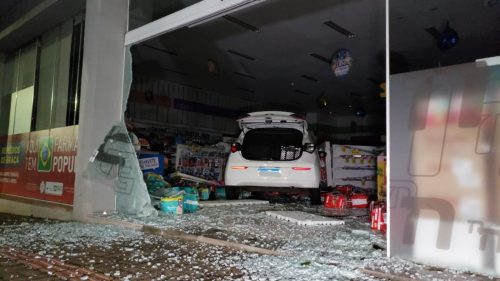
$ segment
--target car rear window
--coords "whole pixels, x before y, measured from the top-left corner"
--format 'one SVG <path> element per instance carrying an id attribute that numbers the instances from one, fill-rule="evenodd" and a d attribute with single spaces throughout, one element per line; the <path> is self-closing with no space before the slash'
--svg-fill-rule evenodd
<path id="1" fill-rule="evenodd" d="M 281 128 L 260 128 L 258 129 L 252 129 L 245 134 L 242 145 L 242 155 L 245 159 L 250 160 L 281 161 L 286 161 L 298 159 L 301 155 L 302 151 L 302 143 L 303 135 L 301 131 L 295 129 Z"/>

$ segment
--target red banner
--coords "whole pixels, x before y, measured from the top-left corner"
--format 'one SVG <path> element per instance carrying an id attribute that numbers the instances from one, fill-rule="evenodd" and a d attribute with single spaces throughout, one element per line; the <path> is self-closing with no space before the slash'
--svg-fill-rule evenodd
<path id="1" fill-rule="evenodd" d="M 77 135 L 78 125 L 34 132 L 0 137 L 0 193 L 37 199 L 67 204 L 73 204 L 75 175 L 74 171 L 77 146 Z"/>

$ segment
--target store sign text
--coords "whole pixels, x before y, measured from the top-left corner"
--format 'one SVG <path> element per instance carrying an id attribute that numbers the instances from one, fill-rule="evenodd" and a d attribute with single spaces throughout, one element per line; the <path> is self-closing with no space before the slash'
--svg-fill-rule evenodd
<path id="1" fill-rule="evenodd" d="M 30 140 L 27 151 L 26 164 L 26 169 L 29 171 L 66 173 L 73 173 L 74 171 L 75 156 L 77 148 L 77 139 L 70 136 L 56 136 L 54 137 L 43 137 L 36 139 Z"/>

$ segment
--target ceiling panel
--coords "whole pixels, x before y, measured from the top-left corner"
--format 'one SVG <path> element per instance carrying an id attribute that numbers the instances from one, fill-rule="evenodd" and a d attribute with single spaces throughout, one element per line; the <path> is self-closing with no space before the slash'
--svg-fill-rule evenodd
<path id="1" fill-rule="evenodd" d="M 134 62 L 137 70 L 139 65 L 156 65 L 160 68 L 174 69 L 191 74 L 184 77 L 170 73 L 163 75 L 168 79 L 220 92 L 227 95 L 250 96 L 265 103 L 280 103 L 284 105 L 295 102 L 302 111 L 317 111 L 316 98 L 322 94 L 328 97 L 331 105 L 324 111 L 331 111 L 338 115 L 352 114 L 348 104 L 365 106 L 371 113 L 384 114 L 384 101 L 378 97 L 377 85 L 367 79 L 371 77 L 382 81 L 385 76 L 385 61 L 380 58 L 385 53 L 385 0 L 352 0 L 346 1 L 304 0 L 270 0 L 263 3 L 230 15 L 238 20 L 258 28 L 261 32 L 254 32 L 229 20 L 221 18 L 190 28 L 183 28 L 154 39 L 134 48 Z M 329 59 L 338 48 L 347 48 L 353 54 L 354 64 L 351 72 L 347 77 L 339 78 L 334 76 L 329 64 L 309 56 L 313 52 Z M 332 21 L 355 34 L 356 38 L 348 38 L 323 23 L 327 21 Z M 207 62 L 210 58 L 217 63 L 219 75 L 215 76 L 208 73 Z M 177 57 L 147 47 L 143 44 L 178 53 Z M 256 59 L 252 60 L 227 52 L 233 50 Z M 320 81 L 316 82 L 302 78 L 302 74 Z M 241 91 L 241 87 L 255 92 Z M 243 75 L 254 76 L 254 80 Z"/>
<path id="2" fill-rule="evenodd" d="M 476 61 L 475 59 L 500 55 L 500 1 L 494 0 L 479 1 L 475 0 L 442 0 L 438 1 L 430 0 L 390 0 L 390 48 L 393 53 L 394 62 L 390 72 L 397 73 L 457 64 Z M 451 27 L 459 33 L 459 44 L 453 48 L 445 51 L 438 49 L 434 38 L 424 29 L 432 26 L 441 31 L 444 26 L 448 20 Z"/>

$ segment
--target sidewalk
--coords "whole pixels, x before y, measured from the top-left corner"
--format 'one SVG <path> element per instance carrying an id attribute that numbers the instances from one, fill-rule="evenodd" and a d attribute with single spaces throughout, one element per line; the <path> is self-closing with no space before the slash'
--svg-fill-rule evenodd
<path id="1" fill-rule="evenodd" d="M 346 217 L 345 225 L 331 226 L 302 226 L 270 217 L 264 213 L 270 210 L 297 210 L 315 213 L 316 209 L 294 204 L 206 208 L 192 214 L 185 214 L 179 217 L 165 216 L 149 219 L 130 218 L 114 214 L 102 218 L 125 224 L 148 225 L 149 228 L 167 232 L 174 231 L 191 235 L 206 237 L 287 253 L 282 256 L 263 255 L 194 241 L 187 241 L 125 228 L 114 225 L 98 225 L 24 218 L 0 214 L 0 248 L 26 252 L 50 264 L 43 271 L 30 269 L 21 262 L 7 258 L 0 253 L 0 270 L 3 280 L 59 280 L 56 273 L 61 264 L 79 268 L 74 280 L 94 280 L 100 274 L 112 280 L 381 280 L 369 275 L 385 274 L 395 280 L 493 280 L 483 276 L 477 276 L 470 273 L 421 265 L 395 258 L 390 259 L 385 256 L 383 236 L 373 234 L 364 218 Z"/>

